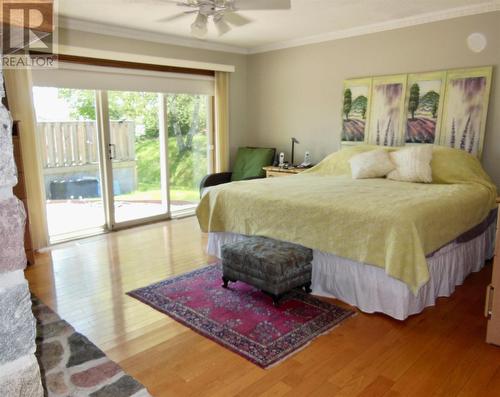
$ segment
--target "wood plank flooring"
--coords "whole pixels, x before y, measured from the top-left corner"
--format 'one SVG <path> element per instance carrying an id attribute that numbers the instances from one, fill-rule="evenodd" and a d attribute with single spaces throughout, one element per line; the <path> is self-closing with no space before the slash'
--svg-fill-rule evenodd
<path id="1" fill-rule="evenodd" d="M 360 313 L 344 322 L 330 333 L 315 340 L 305 349 L 281 364 L 268 370 L 263 370 L 136 300 L 125 295 L 127 291 L 200 267 L 212 260 L 205 253 L 206 236 L 201 233 L 195 218 L 186 218 L 98 236 L 61 245 L 37 255 L 37 264 L 27 269 L 27 277 L 35 294 L 101 348 L 126 371 L 144 384 L 154 396 L 274 396 L 500 396 L 500 348 L 484 343 L 486 322 L 483 316 L 484 291 L 491 277 L 491 265 L 468 277 L 451 298 L 440 298 L 437 305 L 402 323 L 383 315 L 371 315 Z"/>

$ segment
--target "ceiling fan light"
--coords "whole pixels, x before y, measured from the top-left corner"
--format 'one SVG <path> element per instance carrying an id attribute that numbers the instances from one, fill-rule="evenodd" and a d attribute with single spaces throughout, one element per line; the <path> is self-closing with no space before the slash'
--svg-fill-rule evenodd
<path id="1" fill-rule="evenodd" d="M 194 24 L 192 24 L 191 27 L 191 31 L 194 36 L 198 38 L 204 38 L 208 32 L 208 30 L 206 26 L 204 27 L 200 27 Z"/>
<path id="2" fill-rule="evenodd" d="M 206 15 L 199 13 L 191 26 L 191 30 L 192 34 L 196 37 L 203 38 L 201 37 L 207 36 L 206 35 L 208 31 L 207 27 L 207 23 L 208 19 Z"/>

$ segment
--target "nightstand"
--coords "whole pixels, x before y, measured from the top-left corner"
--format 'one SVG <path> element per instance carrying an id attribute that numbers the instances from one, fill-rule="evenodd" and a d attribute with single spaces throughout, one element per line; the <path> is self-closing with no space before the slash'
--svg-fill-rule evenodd
<path id="1" fill-rule="evenodd" d="M 291 167 L 287 169 L 275 166 L 267 166 L 262 168 L 266 171 L 266 176 L 267 178 L 272 177 L 279 177 L 288 176 L 301 173 L 302 172 L 306 170 L 306 168 L 298 168 L 294 167 L 294 168 Z"/>
<path id="2" fill-rule="evenodd" d="M 491 284 L 487 288 L 485 307 L 485 315 L 488 319 L 486 342 L 498 345 L 500 345 L 500 211 L 497 222 L 496 238 L 495 255 L 493 261 L 493 271 Z M 500 198 L 497 196 L 497 204 L 500 204 Z"/>

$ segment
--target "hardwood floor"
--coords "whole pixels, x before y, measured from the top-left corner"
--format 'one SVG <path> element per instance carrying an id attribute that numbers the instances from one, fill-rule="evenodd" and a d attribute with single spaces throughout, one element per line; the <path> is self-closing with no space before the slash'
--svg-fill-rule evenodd
<path id="1" fill-rule="evenodd" d="M 451 298 L 439 299 L 437 305 L 402 323 L 382 315 L 359 314 L 347 320 L 329 334 L 319 337 L 305 349 L 279 365 L 268 370 L 262 370 L 244 359 L 125 294 L 128 291 L 204 265 L 211 260 L 204 252 L 207 237 L 201 234 L 195 218 L 187 218 L 94 237 L 58 246 L 37 256 L 37 264 L 27 269 L 27 277 L 35 294 L 101 348 L 126 371 L 144 384 L 154 396 L 432 396 L 500 396 L 500 349 L 484 343 L 486 322 L 483 316 L 484 291 L 491 277 L 491 265 L 486 266 L 480 273 L 472 274 Z"/>

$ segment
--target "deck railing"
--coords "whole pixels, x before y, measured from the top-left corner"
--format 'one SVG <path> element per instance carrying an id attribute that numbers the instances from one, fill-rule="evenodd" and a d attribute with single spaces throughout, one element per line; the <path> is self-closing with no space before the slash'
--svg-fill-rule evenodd
<path id="1" fill-rule="evenodd" d="M 52 168 L 75 167 L 99 163 L 99 144 L 96 123 L 92 121 L 77 121 L 73 122 L 39 122 L 37 127 L 40 136 L 42 163 L 44 169 Z M 114 160 L 123 162 L 135 161 L 135 123 L 130 121 L 110 121 L 110 142 L 114 144 Z"/>

